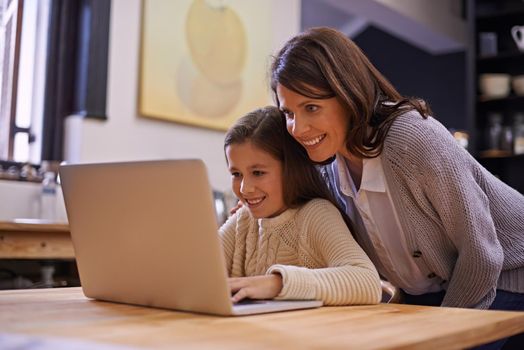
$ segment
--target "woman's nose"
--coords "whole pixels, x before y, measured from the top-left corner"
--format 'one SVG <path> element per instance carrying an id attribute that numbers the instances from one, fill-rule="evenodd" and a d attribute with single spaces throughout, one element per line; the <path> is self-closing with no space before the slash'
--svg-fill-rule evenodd
<path id="1" fill-rule="evenodd" d="M 292 121 L 289 122 L 291 125 L 288 124 L 288 131 L 294 136 L 298 137 L 300 136 L 309 130 L 309 126 L 305 119 L 300 117 L 300 116 L 295 115 L 295 116 Z"/>

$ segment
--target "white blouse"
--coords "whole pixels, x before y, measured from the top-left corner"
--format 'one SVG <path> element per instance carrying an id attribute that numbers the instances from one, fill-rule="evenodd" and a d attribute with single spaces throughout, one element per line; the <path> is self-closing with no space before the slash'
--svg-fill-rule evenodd
<path id="1" fill-rule="evenodd" d="M 363 159 L 363 170 L 361 184 L 358 192 L 348 169 L 345 158 L 337 154 L 336 160 L 337 164 L 340 190 L 345 196 L 346 200 L 347 213 L 355 226 L 357 236 L 367 233 L 375 251 L 376 256 L 380 261 L 377 267 L 379 273 L 387 278 L 408 293 L 414 295 L 437 292 L 442 289 L 441 285 L 433 279 L 428 278 L 426 274 L 422 272 L 415 262 L 407 247 L 405 235 L 399 221 L 384 174 L 381 157 Z"/>

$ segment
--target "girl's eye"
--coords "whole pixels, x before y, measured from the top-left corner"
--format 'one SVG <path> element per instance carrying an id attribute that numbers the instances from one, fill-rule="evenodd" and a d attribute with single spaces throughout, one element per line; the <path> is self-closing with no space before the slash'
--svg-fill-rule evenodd
<path id="1" fill-rule="evenodd" d="M 232 177 L 237 178 L 241 176 L 239 172 L 232 172 L 231 175 Z"/>
<path id="2" fill-rule="evenodd" d="M 253 170 L 253 175 L 256 176 L 260 176 L 264 175 L 264 172 L 263 171 L 255 170 L 254 172 Z"/>

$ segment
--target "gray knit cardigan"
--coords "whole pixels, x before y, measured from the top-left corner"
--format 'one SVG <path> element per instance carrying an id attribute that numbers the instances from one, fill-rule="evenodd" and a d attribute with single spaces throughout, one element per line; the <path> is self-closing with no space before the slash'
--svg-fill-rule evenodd
<path id="1" fill-rule="evenodd" d="M 437 278 L 447 292 L 441 306 L 488 308 L 494 300 L 496 289 L 524 293 L 524 196 L 502 182 L 486 170 L 464 149 L 454 139 L 448 130 L 432 117 L 425 119 L 415 110 L 400 116 L 394 121 L 385 139 L 383 151 L 381 155 L 386 179 L 402 228 L 406 235 L 408 248 L 421 271 L 430 271 L 427 278 Z M 335 162 L 320 169 L 338 200 L 342 196 L 335 175 L 337 167 Z M 358 241 L 374 262 L 380 264 L 368 239 Z"/>

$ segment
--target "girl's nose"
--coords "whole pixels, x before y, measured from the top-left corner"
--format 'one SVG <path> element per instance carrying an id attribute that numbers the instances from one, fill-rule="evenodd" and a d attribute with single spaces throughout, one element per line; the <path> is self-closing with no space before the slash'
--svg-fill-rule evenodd
<path id="1" fill-rule="evenodd" d="M 241 193 L 246 194 L 254 191 L 254 186 L 248 181 L 244 178 L 241 183 L 240 190 Z"/>

